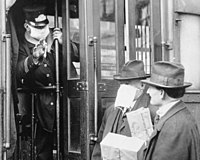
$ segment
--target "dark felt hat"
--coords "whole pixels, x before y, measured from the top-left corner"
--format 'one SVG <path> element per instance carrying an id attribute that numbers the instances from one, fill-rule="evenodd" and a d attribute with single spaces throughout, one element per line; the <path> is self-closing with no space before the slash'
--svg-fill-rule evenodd
<path id="1" fill-rule="evenodd" d="M 188 82 L 184 82 L 184 78 L 185 70 L 182 64 L 173 62 L 163 61 L 158 61 L 160 62 L 155 62 L 155 63 L 152 67 L 152 71 L 151 76 L 149 80 L 142 80 L 142 82 L 150 85 L 159 87 L 168 88 L 185 88 L 191 86 L 192 84 Z"/>
<path id="2" fill-rule="evenodd" d="M 124 80 L 141 79 L 145 79 L 149 77 L 149 76 L 145 74 L 144 68 L 144 64 L 143 61 L 139 60 L 131 60 L 124 64 L 124 66 L 122 68 L 120 73 L 116 75 L 114 75 L 114 79 L 117 80 L 121 81 Z"/>
<path id="3" fill-rule="evenodd" d="M 25 16 L 25 18 L 26 22 L 27 22 L 34 27 L 41 26 L 41 27 L 44 26 L 49 23 L 48 19 L 47 18 L 46 11 L 46 7 L 44 6 L 34 5 L 30 5 L 23 8 L 23 9 Z"/>

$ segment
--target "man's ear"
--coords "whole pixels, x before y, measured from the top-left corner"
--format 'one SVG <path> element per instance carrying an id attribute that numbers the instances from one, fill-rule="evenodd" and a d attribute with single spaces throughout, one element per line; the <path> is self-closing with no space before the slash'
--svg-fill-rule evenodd
<path id="1" fill-rule="evenodd" d="M 30 29 L 27 23 L 25 21 L 24 26 L 24 28 L 28 31 L 30 31 Z"/>
<path id="2" fill-rule="evenodd" d="M 165 93 L 166 92 L 162 89 L 160 90 L 160 94 L 162 98 L 163 99 L 164 99 Z"/>

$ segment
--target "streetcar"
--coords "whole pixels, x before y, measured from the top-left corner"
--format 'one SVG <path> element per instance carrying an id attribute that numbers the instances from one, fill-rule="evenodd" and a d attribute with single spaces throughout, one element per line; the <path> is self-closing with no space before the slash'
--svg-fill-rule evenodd
<path id="1" fill-rule="evenodd" d="M 146 74 L 151 74 L 151 67 L 154 62 L 161 60 L 179 62 L 183 64 L 185 68 L 185 81 L 190 81 L 193 85 L 187 89 L 183 101 L 187 104 L 189 109 L 195 118 L 200 129 L 200 62 L 200 3 L 196 0 L 189 1 L 185 0 L 1 0 L 0 11 L 0 33 L 1 37 L 0 46 L 0 73 L 1 77 L 0 82 L 0 145 L 0 159 L 5 160 L 9 159 L 20 160 L 34 159 L 34 148 L 33 137 L 24 137 L 21 116 L 23 113 L 20 108 L 21 103 L 15 104 L 15 96 L 23 91 L 16 87 L 14 70 L 16 66 L 16 60 L 18 53 L 19 40 L 22 38 L 24 30 L 23 26 L 24 20 L 22 12 L 22 8 L 29 3 L 40 3 L 46 6 L 48 14 L 49 24 L 52 28 L 61 28 L 63 33 L 62 56 L 63 58 L 59 60 L 62 65 L 62 70 L 60 78 L 62 85 L 58 86 L 59 93 L 57 98 L 61 99 L 57 108 L 57 117 L 56 121 L 58 126 L 55 130 L 55 146 L 53 150 L 55 159 L 84 160 L 89 160 L 96 141 L 98 132 L 105 109 L 114 103 L 119 83 L 113 79 L 113 75 L 119 73 L 124 63 L 132 59 L 143 60 L 145 67 Z M 71 40 L 79 44 L 79 52 L 80 56 L 79 61 L 73 63 L 79 76 L 73 76 L 70 68 L 72 59 L 69 53 Z"/>

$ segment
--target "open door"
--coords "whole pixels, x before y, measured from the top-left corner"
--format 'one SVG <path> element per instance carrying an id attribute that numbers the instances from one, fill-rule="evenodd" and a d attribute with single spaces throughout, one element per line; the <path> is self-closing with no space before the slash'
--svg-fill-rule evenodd
<path id="1" fill-rule="evenodd" d="M 124 20 L 124 2 L 111 0 L 107 1 L 93 0 L 83 0 L 78 2 L 79 4 L 77 10 L 79 13 L 79 18 L 70 18 L 68 11 L 69 4 L 65 3 L 64 12 L 65 17 L 63 17 L 63 32 L 65 36 L 64 40 L 65 46 L 69 46 L 70 40 L 75 41 L 80 44 L 79 53 L 79 62 L 73 62 L 78 75 L 73 75 L 70 68 L 72 59 L 69 54 L 64 54 L 70 52 L 70 47 L 64 47 L 63 52 L 64 56 L 63 60 L 64 76 L 63 80 L 64 88 L 63 96 L 64 96 L 63 118 L 64 158 L 88 160 L 90 157 L 96 138 L 102 115 L 107 106 L 114 101 L 114 99 L 118 85 L 113 79 L 113 75 L 117 73 L 124 62 L 124 57 L 123 53 L 124 49 L 124 34 L 123 30 Z"/>
<path id="2" fill-rule="evenodd" d="M 86 160 L 90 159 L 91 153 L 95 143 L 97 135 L 105 109 L 113 103 L 119 86 L 118 82 L 113 80 L 113 76 L 119 72 L 123 64 L 130 59 L 140 59 L 144 61 L 147 73 L 150 73 L 150 23 L 148 23 L 150 11 L 149 1 L 144 0 L 142 6 L 135 1 L 129 0 L 125 1 L 113 0 L 82 0 L 77 2 L 79 5 L 72 7 L 78 14 L 77 18 L 72 17 L 69 13 L 69 4 L 63 1 L 63 34 L 64 32 L 63 65 L 64 69 L 62 75 L 63 85 L 63 119 L 62 126 L 63 130 L 62 134 L 64 149 L 64 159 L 77 159 Z M 73 62 L 78 75 L 74 75 L 72 71 L 71 64 L 73 57 L 65 53 L 70 53 L 70 42 L 71 40 L 79 43 L 79 61 Z M 140 14 L 136 16 L 136 9 L 138 9 L 138 13 L 145 13 L 141 16 Z M 147 21 L 139 22 L 142 18 L 146 18 Z M 124 12 L 126 7 L 128 11 Z M 126 13 L 130 15 L 125 17 Z"/>

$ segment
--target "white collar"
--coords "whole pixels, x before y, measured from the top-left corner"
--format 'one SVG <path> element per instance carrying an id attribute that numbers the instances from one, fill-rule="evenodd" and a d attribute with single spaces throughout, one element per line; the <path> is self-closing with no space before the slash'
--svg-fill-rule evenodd
<path id="1" fill-rule="evenodd" d="M 181 100 L 176 100 L 160 107 L 156 112 L 158 114 L 160 118 L 164 116 L 176 103 L 180 101 Z"/>

